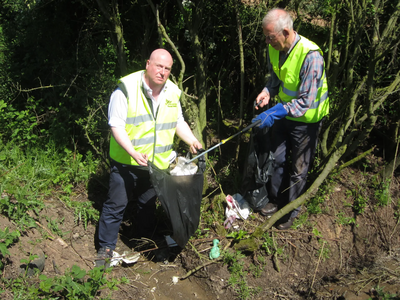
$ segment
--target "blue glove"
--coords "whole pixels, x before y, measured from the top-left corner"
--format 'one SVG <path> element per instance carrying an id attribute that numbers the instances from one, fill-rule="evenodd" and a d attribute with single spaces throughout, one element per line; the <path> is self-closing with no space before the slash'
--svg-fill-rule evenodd
<path id="1" fill-rule="evenodd" d="M 287 116 L 288 114 L 282 103 L 278 103 L 278 104 L 264 112 L 260 114 L 255 118 L 252 119 L 252 123 L 256 122 L 258 120 L 262 121 L 258 127 L 262 129 L 266 127 L 272 127 L 272 124 L 273 126 L 275 120 L 278 120 L 283 118 Z"/>

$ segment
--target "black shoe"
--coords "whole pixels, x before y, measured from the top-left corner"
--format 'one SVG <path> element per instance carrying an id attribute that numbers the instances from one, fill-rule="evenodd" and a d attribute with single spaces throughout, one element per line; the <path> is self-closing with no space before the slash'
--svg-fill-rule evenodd
<path id="1" fill-rule="evenodd" d="M 113 250 L 108 247 L 103 247 L 99 249 L 97 253 L 97 257 L 95 261 L 95 265 L 96 267 L 100 267 L 109 268 L 111 259 L 113 256 Z"/>
<path id="2" fill-rule="evenodd" d="M 260 211 L 260 213 L 264 216 L 272 216 L 278 210 L 278 206 L 276 204 L 268 202 Z"/>
<path id="3" fill-rule="evenodd" d="M 291 228 L 291 226 L 292 226 L 295 219 L 296 218 L 290 217 L 288 221 L 277 226 L 277 229 L 280 230 L 285 230 Z"/>
<path id="4" fill-rule="evenodd" d="M 159 235 L 158 237 L 154 239 L 154 243 L 155 242 L 158 249 L 154 250 L 153 253 L 155 257 L 155 261 L 158 262 L 163 262 L 166 264 L 168 263 L 170 255 L 170 250 L 168 245 L 166 241 L 164 236 L 160 237 Z"/>

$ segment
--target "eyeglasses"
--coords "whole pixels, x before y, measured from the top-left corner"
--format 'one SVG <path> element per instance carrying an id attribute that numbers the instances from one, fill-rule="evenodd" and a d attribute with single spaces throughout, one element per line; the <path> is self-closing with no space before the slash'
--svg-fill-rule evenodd
<path id="1" fill-rule="evenodd" d="M 266 40 L 271 40 L 269 41 L 274 40 L 275 40 L 278 34 L 282 32 L 284 30 L 281 30 L 276 33 L 274 34 L 276 35 L 265 35 Z"/>

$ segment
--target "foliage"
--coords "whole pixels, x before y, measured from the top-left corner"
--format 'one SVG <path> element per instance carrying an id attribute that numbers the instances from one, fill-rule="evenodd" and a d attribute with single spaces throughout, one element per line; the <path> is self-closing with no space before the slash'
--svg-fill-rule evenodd
<path id="1" fill-rule="evenodd" d="M 13 244 L 14 243 L 18 241 L 20 234 L 21 233 L 17 230 L 10 232 L 8 228 L 7 227 L 3 230 L 0 229 L 0 270 L 2 270 L 4 266 L 3 261 L 3 257 L 10 254 L 7 248 Z"/>
<path id="2" fill-rule="evenodd" d="M 58 194 L 62 197 L 70 196 L 72 187 L 82 182 L 87 183 L 96 170 L 96 166 L 98 163 L 89 152 L 86 157 L 78 153 L 74 153 L 66 148 L 64 152 L 58 152 L 55 147 L 49 144 L 45 150 L 34 146 L 29 147 L 24 150 L 12 142 L 5 144 L 0 144 L 0 163 L 1 177 L 0 190 L 3 195 L 0 200 L 0 212 L 12 220 L 16 221 L 22 228 L 29 227 L 35 227 L 35 223 L 31 216 L 28 212 L 32 210 L 37 216 L 44 206 L 43 198 L 51 194 L 54 196 L 54 190 L 58 190 Z M 75 207 L 79 216 L 79 221 L 83 220 L 86 227 L 88 221 L 92 220 L 96 220 L 98 213 L 93 211 L 93 208 L 87 203 L 77 204 L 73 203 L 70 205 Z M 68 197 L 67 203 L 71 202 Z"/>
<path id="3" fill-rule="evenodd" d="M 265 241 L 263 243 L 261 247 L 262 248 L 265 250 L 267 255 L 271 255 L 275 253 L 275 248 L 276 248 L 273 237 L 268 234 L 264 234 Z"/>
<path id="4" fill-rule="evenodd" d="M 319 248 L 316 255 L 321 259 L 324 261 L 327 259 L 329 259 L 330 250 L 329 248 L 329 244 L 325 241 L 319 240 L 319 244 L 321 245 L 321 248 Z"/>
<path id="5" fill-rule="evenodd" d="M 50 218 L 50 217 L 45 216 L 45 218 L 47 222 L 47 226 L 51 231 L 53 233 L 58 236 L 62 238 L 63 236 L 67 234 L 67 233 L 62 231 L 59 227 L 63 222 L 64 220 L 64 218 L 60 219 L 62 220 L 55 219 L 55 220 Z"/>
<path id="6" fill-rule="evenodd" d="M 110 272 L 110 269 L 98 268 L 91 269 L 87 274 L 85 270 L 79 268 L 78 266 L 74 265 L 70 271 L 66 271 L 64 276 L 50 278 L 44 275 L 39 275 L 40 283 L 40 289 L 45 293 L 51 295 L 59 295 L 67 299 L 94 299 L 97 295 L 98 291 L 106 287 L 111 290 L 117 290 L 117 284 L 121 283 L 125 283 L 128 281 L 124 276 L 120 281 L 116 279 L 111 279 L 111 280 L 104 276 L 106 273 Z M 86 275 L 90 276 L 86 281 L 85 278 Z"/>
<path id="7" fill-rule="evenodd" d="M 86 146 L 85 133 L 78 121 L 87 119 L 87 113 L 94 105 L 98 114 L 91 117 L 90 123 L 98 126 L 89 132 L 97 141 L 99 132 L 107 137 L 105 117 L 98 108 L 94 99 L 103 99 L 102 95 L 110 92 L 114 85 L 115 54 L 113 48 L 104 36 L 96 34 L 93 30 L 103 30 L 102 23 L 97 21 L 98 15 L 94 9 L 86 7 L 81 1 L 45 1 L 28 3 L 21 1 L 2 1 L 1 9 L 2 47 L 1 51 L 5 58 L 0 63 L 0 69 L 5 79 L 0 94 L 7 96 L 1 100 L 4 111 L 0 120 L 5 129 L 0 135 L 4 142 L 13 139 L 30 144 L 50 138 L 63 148 L 64 146 L 72 148 L 77 144 Z M 106 104 L 102 100 L 101 109 Z M 98 119 L 103 121 L 100 125 Z"/>
<path id="8" fill-rule="evenodd" d="M 238 299 L 249 299 L 253 295 L 260 291 L 249 287 L 246 278 L 246 273 L 244 266 L 244 259 L 243 261 L 244 255 L 240 251 L 232 252 L 226 251 L 223 258 L 224 263 L 228 265 L 228 269 L 231 275 L 228 282 L 234 289 L 238 295 Z"/>
<path id="9" fill-rule="evenodd" d="M 325 183 L 321 185 L 318 191 L 315 196 L 310 199 L 307 203 L 307 212 L 311 214 L 315 214 L 322 213 L 322 205 L 325 201 L 326 197 L 330 194 L 332 190 L 332 185 L 327 180 Z"/>
<path id="10" fill-rule="evenodd" d="M 378 205 L 383 206 L 387 206 L 390 202 L 391 198 L 390 197 L 390 184 L 391 180 L 390 179 L 386 179 L 381 182 L 375 185 L 374 187 L 375 193 L 375 197 L 378 203 Z"/>
<path id="11" fill-rule="evenodd" d="M 347 191 L 347 196 L 353 199 L 353 203 L 352 208 L 353 206 L 353 211 L 357 214 L 362 214 L 364 211 L 366 207 L 368 202 L 368 198 L 364 195 L 364 191 L 358 186 L 357 185 L 356 189 Z"/>
<path id="12" fill-rule="evenodd" d="M 370 300 L 378 299 L 381 300 L 394 300 L 399 298 L 400 297 L 396 294 L 387 293 L 384 291 L 384 287 L 380 287 L 378 284 L 373 290 L 374 296 L 367 299 Z"/>
<path id="13" fill-rule="evenodd" d="M 354 217 L 347 217 L 344 212 L 340 212 L 335 216 L 337 217 L 337 221 L 336 222 L 342 225 L 347 225 L 356 224 L 356 221 Z"/>
<path id="14" fill-rule="evenodd" d="M 88 224 L 90 221 L 97 222 L 99 219 L 99 211 L 93 207 L 92 203 L 87 201 L 85 202 L 79 202 L 75 201 L 71 203 L 72 207 L 74 207 L 74 220 L 77 225 L 79 224 L 83 224 L 85 229 L 87 228 Z"/>
<path id="15" fill-rule="evenodd" d="M 43 109 L 40 105 L 40 101 L 36 101 L 33 97 L 27 99 L 25 109 L 19 110 L 15 109 L 12 104 L 9 104 L 0 99 L 0 125 L 3 129 L 0 133 L 0 139 L 5 140 L 12 140 L 16 143 L 22 146 L 33 145 L 39 143 L 40 139 L 47 135 L 46 130 L 38 128 L 42 118 Z"/>
<path id="16" fill-rule="evenodd" d="M 233 231 L 227 234 L 227 237 L 230 237 L 234 239 L 234 241 L 239 241 L 244 238 L 249 237 L 249 233 L 245 231 L 240 229 L 239 231 Z"/>
<path id="17" fill-rule="evenodd" d="M 107 7 L 117 12 L 124 38 L 121 46 L 115 39 L 116 30 L 98 4 L 107 1 L 81 0 L 39 1 L 1 0 L 0 8 L 0 212 L 24 228 L 35 226 L 33 217 L 43 209 L 43 198 L 53 194 L 74 210 L 75 222 L 87 226 L 89 221 L 98 221 L 98 212 L 90 202 L 73 202 L 74 189 L 78 184 L 87 183 L 99 165 L 100 158 L 106 163 L 109 132 L 107 122 L 107 105 L 109 97 L 121 73 L 120 49 L 126 54 L 126 70 L 130 72 L 144 68 L 146 59 L 154 48 L 165 47 L 178 57 L 160 36 L 149 1 L 112 1 Z M 295 28 L 302 35 L 315 41 L 323 50 L 329 82 L 330 114 L 323 124 L 318 162 L 313 172 L 310 194 L 318 190 L 307 204 L 307 213 L 321 213 L 326 196 L 332 192 L 328 174 L 352 163 L 376 145 L 375 155 L 384 156 L 388 162 L 396 157 L 396 144 L 398 140 L 400 59 L 397 54 L 400 29 L 398 25 L 399 5 L 394 1 L 353 1 L 319 0 L 314 2 L 286 1 L 279 3 L 296 13 Z M 249 122 L 254 117 L 253 101 L 267 80 L 266 48 L 260 24 L 263 17 L 273 3 L 262 1 L 253 6 L 247 1 L 193 1 L 159 1 L 158 6 L 160 19 L 184 62 L 174 64 L 173 74 L 177 79 L 180 68 L 185 67 L 183 86 L 197 110 L 208 118 L 203 131 L 215 131 L 218 138 L 237 128 L 219 118 L 236 119 L 239 114 L 239 95 L 243 92 L 245 98 L 244 121 Z M 229 146 L 210 154 L 218 163 L 214 166 L 216 182 L 221 185 L 229 182 L 236 190 L 240 183 L 240 168 L 244 162 L 242 158 L 236 159 Z M 202 223 L 206 229 L 198 235 L 207 237 L 212 226 L 220 223 L 224 213 L 222 201 L 211 201 L 209 209 L 202 211 Z M 355 215 L 363 213 L 369 200 L 360 184 L 348 195 Z M 390 181 L 375 182 L 375 199 L 380 207 L 392 203 L 389 195 Z M 245 72 L 243 91 L 240 84 L 240 74 L 237 15 L 242 25 Z M 267 236 L 263 245 L 267 253 L 279 253 L 272 236 Z M 231 280 L 244 298 L 249 296 L 249 291 L 238 276 Z M 337 222 L 344 225 L 355 223 L 355 218 L 350 218 L 341 212 L 337 214 Z M 234 256 L 230 261 L 231 270 L 239 274 L 244 269 Z M 246 233 L 240 231 L 231 235 L 236 240 L 247 237 Z M 49 223 L 56 234 L 61 234 L 54 219 Z M 199 95 L 205 96 L 206 105 L 200 107 Z M 70 283 L 81 281 L 70 274 Z M 191 111 L 190 107 L 184 107 L 185 114 Z M 207 145 L 212 144 L 215 140 L 209 139 Z M 195 128 L 198 124 L 188 122 Z"/>
<path id="18" fill-rule="evenodd" d="M 110 295 L 105 297 L 99 297 L 98 294 L 99 290 L 107 289 L 111 292 L 118 289 L 117 285 L 127 283 L 128 279 L 124 277 L 120 279 L 110 278 L 106 276 L 113 269 L 95 268 L 87 272 L 75 264 L 71 269 L 66 271 L 64 275 L 61 276 L 49 277 L 43 274 L 39 276 L 39 284 L 30 281 L 30 279 L 26 277 L 21 277 L 9 280 L 5 279 L 2 280 L 6 287 L 12 291 L 15 299 L 74 299 L 78 300 L 85 299 L 111 299 Z"/>

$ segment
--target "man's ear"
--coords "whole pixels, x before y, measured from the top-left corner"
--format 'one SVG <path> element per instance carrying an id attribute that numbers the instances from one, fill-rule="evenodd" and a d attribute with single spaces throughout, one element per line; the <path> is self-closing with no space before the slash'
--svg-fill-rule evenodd
<path id="1" fill-rule="evenodd" d="M 285 37 L 286 40 L 288 38 L 290 33 L 289 34 L 289 30 L 285 29 L 284 30 L 283 28 L 282 33 Z"/>

